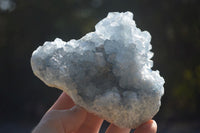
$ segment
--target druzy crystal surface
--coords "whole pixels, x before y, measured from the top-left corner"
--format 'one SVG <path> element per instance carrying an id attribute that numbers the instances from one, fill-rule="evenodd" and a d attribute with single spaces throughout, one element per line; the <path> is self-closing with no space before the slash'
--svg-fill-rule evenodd
<path id="1" fill-rule="evenodd" d="M 142 31 L 138 28 L 137 28 L 131 12 L 120 13 L 116 12 L 108 13 L 108 16 L 95 25 L 95 31 L 87 34 L 79 40 L 71 40 L 67 42 L 57 38 L 52 42 L 45 42 L 43 46 L 38 47 L 32 54 L 31 63 L 34 74 L 37 76 L 49 86 L 58 88 L 64 91 L 73 99 L 76 104 L 116 125 L 120 127 L 132 128 L 136 128 L 136 127 L 152 118 L 158 111 L 161 103 L 160 102 L 161 98 L 164 93 L 164 87 L 163 89 L 164 79 L 160 76 L 159 71 L 152 71 L 153 62 L 151 59 L 154 54 L 150 51 L 152 47 L 150 43 L 151 39 L 151 35 L 146 31 Z"/>

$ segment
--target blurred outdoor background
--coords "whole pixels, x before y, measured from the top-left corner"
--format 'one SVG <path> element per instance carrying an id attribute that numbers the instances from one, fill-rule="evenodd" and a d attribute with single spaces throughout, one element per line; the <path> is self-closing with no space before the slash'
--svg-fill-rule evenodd
<path id="1" fill-rule="evenodd" d="M 0 132 L 12 133 L 21 133 L 30 132 L 33 127 L 37 124 L 42 116 L 62 92 L 54 88 L 49 88 L 32 73 L 30 62 L 32 52 L 46 41 L 52 41 L 57 37 L 61 38 L 66 41 L 73 39 L 78 39 L 85 35 L 87 32 L 94 31 L 94 26 L 98 21 L 107 16 L 107 13 L 113 11 L 130 11 L 134 13 L 134 18 L 138 27 L 151 33 L 152 37 L 151 43 L 153 47 L 154 57 L 153 56 L 154 64 L 153 70 L 158 69 L 160 73 L 165 79 L 165 94 L 162 99 L 162 105 L 160 111 L 154 118 L 158 124 L 158 133 L 200 133 L 200 0 L 106 0 L 0 0 Z"/>

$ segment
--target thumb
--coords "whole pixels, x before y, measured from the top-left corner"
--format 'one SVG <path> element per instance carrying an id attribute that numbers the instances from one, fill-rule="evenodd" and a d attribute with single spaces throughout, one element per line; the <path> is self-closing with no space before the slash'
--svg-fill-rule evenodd
<path id="1" fill-rule="evenodd" d="M 77 106 L 74 106 L 74 107 L 68 110 L 52 110 L 46 113 L 45 115 L 42 119 L 39 124 L 36 128 L 37 129 L 35 130 L 39 132 L 33 132 L 34 133 L 46 132 L 51 133 L 70 133 L 75 131 L 79 129 L 79 128 L 82 124 L 84 121 L 86 117 L 87 112 L 83 109 Z"/>

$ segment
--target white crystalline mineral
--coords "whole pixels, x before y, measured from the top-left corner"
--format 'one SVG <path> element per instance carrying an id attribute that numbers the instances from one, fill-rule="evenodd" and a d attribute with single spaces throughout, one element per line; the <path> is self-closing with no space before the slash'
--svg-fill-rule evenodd
<path id="1" fill-rule="evenodd" d="M 95 32 L 91 32 L 87 34 L 79 40 L 72 40 L 65 42 L 58 38 L 51 42 L 45 42 L 43 46 L 38 47 L 32 54 L 31 63 L 34 74 L 37 76 L 49 86 L 58 88 L 64 91 L 73 99 L 76 104 L 116 125 L 120 127 L 135 128 L 153 117 L 158 111 L 161 103 L 160 101 L 164 91 L 163 85 L 165 80 L 159 75 L 159 71 L 155 71 L 151 70 L 153 63 L 151 59 L 154 53 L 150 52 L 152 47 L 150 43 L 151 39 L 151 35 L 146 31 L 142 31 L 138 28 L 137 28 L 131 12 L 122 13 L 114 12 L 108 14 L 108 16 L 99 22 L 95 27 Z"/>

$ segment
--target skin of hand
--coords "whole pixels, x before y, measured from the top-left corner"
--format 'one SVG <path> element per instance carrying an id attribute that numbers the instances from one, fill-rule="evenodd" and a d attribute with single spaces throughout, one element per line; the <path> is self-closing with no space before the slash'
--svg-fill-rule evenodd
<path id="1" fill-rule="evenodd" d="M 39 123 L 32 132 L 33 133 L 98 133 L 103 122 L 103 119 L 91 113 L 89 113 L 84 109 L 74 104 L 72 100 L 67 94 L 63 92 L 57 100 L 49 110 L 48 110 Z M 137 128 L 135 129 L 134 133 L 156 133 L 157 129 L 157 125 L 155 121 L 153 120 L 149 120 L 149 121 L 143 124 Z M 120 128 L 114 125 L 115 124 L 110 124 L 108 128 L 107 129 L 106 133 L 128 133 L 132 130 L 130 129 L 124 128 Z"/>

